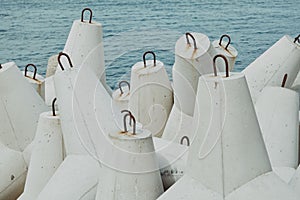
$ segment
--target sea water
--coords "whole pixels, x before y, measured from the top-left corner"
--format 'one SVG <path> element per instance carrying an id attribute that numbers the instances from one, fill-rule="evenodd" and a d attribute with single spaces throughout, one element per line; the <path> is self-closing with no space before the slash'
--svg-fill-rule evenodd
<path id="1" fill-rule="evenodd" d="M 158 60 L 164 62 L 171 79 L 171 69 L 174 62 L 174 47 L 177 39 L 186 32 L 200 32 L 206 34 L 211 41 L 216 40 L 223 34 L 231 35 L 232 44 L 239 53 L 234 71 L 239 71 L 243 69 L 285 34 L 295 37 L 300 33 L 300 25 L 299 2 L 295 0 L 280 1 L 276 0 L 254 0 L 250 1 L 218 0 L 212 1 L 192 0 L 188 1 L 180 0 L 151 1 L 139 0 L 130 0 L 124 1 L 116 0 L 94 1 L 88 0 L 84 1 L 76 0 L 0 0 L 0 63 L 14 61 L 21 69 L 29 63 L 34 63 L 38 68 L 39 74 L 45 74 L 48 58 L 52 55 L 62 51 L 72 24 L 73 20 L 80 19 L 82 9 L 89 6 L 93 11 L 93 20 L 102 23 L 103 27 L 107 81 L 113 89 L 120 80 L 129 80 L 131 67 L 137 62 L 142 60 L 143 53 L 148 50 L 155 51 Z"/>

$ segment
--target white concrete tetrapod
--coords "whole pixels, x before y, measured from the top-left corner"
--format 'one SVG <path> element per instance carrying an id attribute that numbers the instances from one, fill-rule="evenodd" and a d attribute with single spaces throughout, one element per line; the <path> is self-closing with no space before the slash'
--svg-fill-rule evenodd
<path id="1" fill-rule="evenodd" d="M 166 71 L 163 63 L 159 61 L 156 61 L 156 57 L 153 51 L 148 51 L 143 54 L 143 62 L 139 62 L 134 65 L 131 70 L 131 82 L 130 80 L 131 89 L 129 101 L 129 109 L 140 123 L 142 123 L 144 128 L 149 130 L 155 136 L 161 137 L 170 112 L 173 104 L 173 91 Z M 146 60 L 146 54 L 153 54 L 153 60 Z"/>
<path id="2" fill-rule="evenodd" d="M 74 21 L 67 40 L 64 48 L 63 52 L 67 53 L 71 58 L 74 65 L 74 67 L 79 67 L 82 65 L 91 69 L 101 81 L 108 91 L 111 92 L 109 87 L 106 84 L 105 66 L 104 53 L 103 37 L 102 28 L 102 24 L 94 21 L 92 21 L 92 9 L 86 8 L 82 10 L 81 16 L 81 20 L 76 20 Z M 88 22 L 84 20 L 84 15 L 87 10 L 90 14 Z M 64 67 L 67 63 L 63 60 L 62 60 Z M 57 67 L 57 71 L 62 69 L 59 67 Z"/>
<path id="3" fill-rule="evenodd" d="M 112 104 L 112 99 L 102 84 L 93 72 L 88 67 L 84 66 L 77 68 L 73 67 L 72 63 L 67 54 L 61 53 L 59 57 L 66 56 L 70 62 L 70 66 L 69 68 L 62 66 L 63 71 L 55 75 L 54 79 L 62 128 L 65 148 L 67 155 L 74 154 L 89 154 L 100 159 L 102 153 L 105 148 L 106 136 L 109 131 L 118 129 L 115 123 L 115 117 L 110 105 Z"/>
<path id="4" fill-rule="evenodd" d="M 155 150 L 158 160 L 160 172 L 163 184 L 165 191 L 183 176 L 186 170 L 188 151 L 189 140 L 186 136 L 181 140 L 182 144 L 173 143 L 173 142 L 159 138 L 155 137 L 153 137 L 153 139 Z"/>
<path id="5" fill-rule="evenodd" d="M 298 43 L 288 35 L 285 35 L 272 46 L 262 54 L 248 66 L 242 71 L 246 76 L 252 98 L 255 104 L 257 99 L 264 87 L 269 86 L 280 86 L 282 78 L 284 74 L 288 74 L 289 78 L 286 83 L 286 87 L 291 87 L 297 75 L 300 68 L 300 44 Z"/>
<path id="6" fill-rule="evenodd" d="M 220 37 L 220 40 L 214 40 L 212 44 L 213 46 L 216 50 L 217 54 L 221 54 L 225 56 L 226 57 L 228 61 L 229 69 L 231 72 L 234 68 L 235 63 L 238 53 L 238 52 L 231 44 L 231 39 L 229 35 L 225 34 Z M 222 66 L 223 62 L 219 63 L 218 64 L 219 59 L 217 62 L 218 67 L 219 66 Z M 222 40 L 225 38 L 227 38 L 227 43 Z"/>
<path id="7" fill-rule="evenodd" d="M 25 77 L 29 82 L 32 86 L 43 99 L 46 99 L 44 98 L 45 94 L 45 90 L 44 85 L 45 78 L 41 75 L 37 73 L 37 67 L 33 64 L 27 64 L 25 68 L 23 72 L 23 73 Z M 33 72 L 29 72 L 28 69 L 30 66 L 34 68 L 34 70 Z"/>
<path id="8" fill-rule="evenodd" d="M 15 200 L 22 192 L 24 188 L 25 178 L 26 180 L 27 167 L 26 163 L 23 157 L 21 152 L 16 151 L 9 148 L 0 142 L 0 199 L 3 200 Z"/>
<path id="9" fill-rule="evenodd" d="M 185 135 L 190 136 L 189 126 L 190 128 L 190 119 L 192 119 L 198 82 L 199 77 L 203 74 L 211 73 L 212 69 L 206 67 L 212 65 L 212 58 L 216 53 L 216 49 L 212 46 L 208 37 L 201 33 L 186 33 L 176 42 L 175 51 L 175 62 L 172 70 L 174 97 L 174 104 L 166 125 L 163 135 L 164 139 L 170 140 L 177 142 Z"/>
<path id="10" fill-rule="evenodd" d="M 87 155 L 69 155 L 65 159 L 45 186 L 36 199 L 39 200 L 54 200 L 58 199 L 71 200 L 88 200 L 95 199 L 97 185 L 98 181 L 99 163 L 91 157 Z"/>
<path id="11" fill-rule="evenodd" d="M 80 141 L 75 127 L 75 123 L 73 115 L 73 103 L 72 98 L 74 87 L 74 83 L 76 78 L 77 70 L 73 69 L 73 66 L 71 61 L 67 54 L 63 53 L 59 53 L 58 59 L 65 55 L 69 60 L 70 64 L 69 62 L 70 70 L 61 64 L 62 70 L 61 72 L 57 72 L 53 78 L 57 97 L 58 107 L 60 114 L 61 125 L 63 136 L 64 143 L 67 155 L 76 154 L 86 154 L 86 151 L 82 145 Z"/>
<path id="12" fill-rule="evenodd" d="M 22 200 L 29 200 L 36 199 L 38 195 L 49 180 L 55 172 L 63 160 L 63 151 L 61 127 L 60 125 L 59 114 L 55 112 L 45 112 L 40 115 L 40 117 L 34 142 L 34 144 L 30 160 L 30 164 L 28 170 L 24 191 L 22 196 Z"/>
<path id="13" fill-rule="evenodd" d="M 216 51 L 210 42 L 209 38 L 205 35 L 201 33 L 187 33 L 180 37 L 176 43 L 175 48 L 175 62 L 173 66 L 172 72 L 173 80 L 173 84 L 175 99 L 174 105 L 175 105 L 182 111 L 186 114 L 192 116 L 194 109 L 195 99 L 199 77 L 203 74 L 212 73 L 212 69 L 206 67 L 211 65 L 213 56 L 216 55 Z"/>
<path id="14" fill-rule="evenodd" d="M 0 133 L 0 139 L 4 145 L 15 150 L 22 151 L 30 144 L 34 137 L 38 120 L 40 113 L 41 113 L 47 110 L 47 106 L 45 105 L 43 100 L 30 84 L 24 77 L 14 62 L 10 62 L 3 65 L 0 69 L 0 114 L 1 112 L 0 121 L 1 126 Z"/>
<path id="15" fill-rule="evenodd" d="M 225 56 L 221 55 L 214 56 L 214 61 L 220 56 L 224 59 L 227 67 L 226 73 L 217 75 L 217 71 L 214 63 L 214 74 L 205 75 L 199 78 L 199 82 L 194 116 L 193 129 L 197 133 L 190 146 L 186 174 L 158 199 L 198 199 L 203 196 L 206 200 L 213 199 L 227 200 L 240 199 L 271 199 L 275 200 L 286 199 L 299 199 L 290 187 L 271 171 L 271 166 L 261 133 L 254 108 L 246 81 L 245 76 L 239 73 L 233 73 L 229 75 L 229 67 Z"/>
<path id="16" fill-rule="evenodd" d="M 182 137 L 186 136 L 190 138 L 193 138 L 193 132 L 191 128 L 191 122 L 193 121 L 193 117 L 189 115 L 185 114 L 185 113 L 175 106 L 173 105 L 172 109 L 169 116 L 167 123 L 162 136 L 163 139 L 174 142 L 179 144 L 182 138 Z"/>
<path id="17" fill-rule="evenodd" d="M 112 105 L 116 110 L 116 112 L 119 112 L 123 110 L 128 109 L 128 106 L 130 94 L 130 83 L 124 80 L 119 82 L 119 88 L 112 93 L 113 105 Z M 124 86 L 125 85 L 127 86 Z"/>
<path id="18" fill-rule="evenodd" d="M 258 119 L 269 156 L 271 164 L 275 172 L 288 183 L 298 165 L 299 139 L 299 114 L 298 110 L 299 106 L 299 98 L 298 93 L 283 87 L 267 87 L 263 89 L 256 103 L 256 111 Z"/>
<path id="19" fill-rule="evenodd" d="M 56 54 L 51 56 L 50 56 L 48 60 L 47 68 L 46 73 L 46 78 L 54 75 L 56 71 L 57 65 L 58 67 L 58 62 L 57 60 L 58 54 Z"/>
<path id="20" fill-rule="evenodd" d="M 108 136 L 111 141 L 111 145 L 106 151 L 102 172 L 99 178 L 99 183 L 97 191 L 97 200 L 103 199 L 110 200 L 124 199 L 154 200 L 163 193 L 163 186 L 159 170 L 151 132 L 145 129 L 140 129 L 136 128 L 136 122 L 134 117 L 128 112 L 124 117 L 124 130 L 110 133 Z M 128 117 L 130 121 L 128 125 Z M 132 123 L 130 128 L 130 123 Z"/>
<path id="21" fill-rule="evenodd" d="M 84 145 L 88 145 L 92 143 L 89 137 L 83 137 L 81 141 L 81 139 L 76 125 L 79 123 L 75 120 L 74 115 L 75 112 L 81 112 L 74 108 L 75 104 L 78 105 L 74 101 L 74 92 L 75 84 L 78 73 L 79 70 L 74 68 L 71 60 L 69 56 L 64 53 L 60 53 L 58 57 L 59 61 L 62 56 L 66 56 L 69 61 L 69 68 L 64 67 L 60 61 L 61 72 L 57 72 L 55 76 L 54 75 L 54 80 L 55 88 L 58 100 L 58 106 L 60 113 L 61 126 L 63 134 L 64 143 L 67 155 L 76 154 L 86 154 L 88 153 Z M 80 125 L 82 125 L 82 121 L 80 121 Z M 82 91 L 84 96 L 84 91 Z"/>

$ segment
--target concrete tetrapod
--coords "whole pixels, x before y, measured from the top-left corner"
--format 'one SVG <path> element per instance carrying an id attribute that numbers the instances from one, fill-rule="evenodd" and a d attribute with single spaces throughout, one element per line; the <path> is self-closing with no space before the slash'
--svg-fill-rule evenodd
<path id="1" fill-rule="evenodd" d="M 63 149 L 61 128 L 58 113 L 49 112 L 45 112 L 40 115 L 36 136 L 34 140 L 33 148 L 30 160 L 30 163 L 26 180 L 24 191 L 21 198 L 18 200 L 29 200 L 36 199 L 38 195 L 47 183 L 51 177 L 55 172 L 63 160 Z"/>
<path id="2" fill-rule="evenodd" d="M 201 75 L 209 73 L 212 73 L 212 69 L 206 67 L 212 65 L 212 60 L 213 56 L 217 53 L 215 49 L 210 42 L 209 38 L 205 35 L 201 33 L 187 33 L 178 39 L 175 46 L 175 62 L 173 66 L 172 73 L 173 80 L 174 98 L 174 104 L 167 123 L 163 136 L 164 139 L 171 140 L 178 142 L 178 139 L 185 135 L 190 135 L 190 130 L 183 128 L 182 131 L 178 132 L 178 127 L 185 127 L 185 121 L 189 122 L 189 118 L 193 116 L 198 80 Z M 179 125 L 178 123 L 177 118 L 181 119 Z M 179 132 L 179 135 L 175 134 Z"/>
<path id="3" fill-rule="evenodd" d="M 26 163 L 22 155 L 22 153 L 9 148 L 0 142 L 0 199 L 3 200 L 15 200 L 22 192 L 24 188 L 25 178 L 26 180 L 27 167 Z"/>
<path id="4" fill-rule="evenodd" d="M 29 82 L 32 86 L 43 99 L 44 99 L 45 94 L 45 90 L 43 82 L 45 81 L 45 78 L 41 75 L 37 73 L 37 67 L 33 64 L 27 64 L 25 68 L 23 72 L 23 73 L 25 77 Z M 29 72 L 28 69 L 31 65 L 34 69 L 34 71 L 33 72 Z"/>
<path id="5" fill-rule="evenodd" d="M 156 57 L 153 51 L 149 51 L 143 54 L 143 62 L 139 62 L 134 65 L 131 70 L 131 79 L 130 83 L 131 87 L 131 90 L 129 102 L 129 109 L 140 123 L 142 123 L 144 128 L 148 130 L 155 136 L 160 137 L 162 134 L 170 112 L 173 104 L 173 91 L 166 71 L 162 62 L 156 60 Z M 152 54 L 153 60 L 146 61 L 146 54 Z"/>
<path id="6" fill-rule="evenodd" d="M 130 114 L 126 114 L 124 117 L 124 130 L 110 133 L 108 137 L 111 141 L 111 148 L 108 148 L 105 155 L 105 166 L 103 164 L 102 173 L 100 174 L 96 200 L 100 200 L 104 199 L 109 200 L 154 200 L 163 193 L 163 187 L 155 152 L 151 132 L 145 129 L 137 129 L 135 118 Z M 133 120 L 131 129 L 127 128 L 127 119 L 129 116 L 129 121 Z"/>
<path id="7" fill-rule="evenodd" d="M 62 66 L 63 71 L 55 75 L 54 79 L 57 96 L 64 141 L 64 143 L 67 155 L 74 154 L 89 154 L 95 158 L 100 159 L 106 147 L 106 136 L 111 129 L 115 130 L 119 127 L 115 124 L 116 118 L 111 108 L 112 100 L 110 96 L 102 84 L 93 72 L 88 67 L 84 66 L 77 68 L 74 67 L 70 61 L 70 67 Z M 62 53 L 61 56 L 65 56 L 68 57 L 67 54 Z"/>
<path id="8" fill-rule="evenodd" d="M 113 104 L 112 106 L 116 108 L 116 112 L 120 112 L 120 111 L 128 109 L 128 106 L 130 94 L 130 84 L 126 81 L 120 81 L 119 84 L 119 88 L 112 93 Z M 121 86 L 125 84 L 127 87 L 123 86 L 125 87 Z"/>
<path id="9" fill-rule="evenodd" d="M 262 92 L 255 106 L 258 119 L 269 156 L 272 167 L 275 173 L 279 175 L 282 179 L 288 183 L 294 174 L 298 165 L 299 139 L 299 114 L 298 110 L 299 104 L 299 100 L 298 93 L 282 87 L 266 87 Z"/>
<path id="10" fill-rule="evenodd" d="M 98 162 L 91 157 L 87 155 L 68 155 L 62 163 L 51 178 L 38 196 L 37 200 L 76 200 L 90 200 L 95 199 L 97 185 L 98 183 L 98 178 L 99 166 Z"/>
<path id="11" fill-rule="evenodd" d="M 40 113 L 47 111 L 48 107 L 44 104 L 43 100 L 30 84 L 24 77 L 14 62 L 8 62 L 10 63 L 2 64 L 0 71 L 0 117 L 0 123 L 2 128 L 0 130 L 0 139 L 4 145 L 15 150 L 19 151 L 23 151 L 32 141 L 34 137 L 38 120 Z"/>
<path id="12" fill-rule="evenodd" d="M 160 172 L 163 184 L 165 191 L 177 181 L 181 178 L 182 178 L 186 170 L 187 161 L 188 153 L 188 148 L 187 146 L 183 144 L 181 145 L 170 141 L 155 137 L 153 137 L 153 139 L 155 150 L 158 160 Z M 189 144 L 189 140 L 187 140 L 187 144 Z M 182 143 L 185 142 L 183 138 Z"/>
<path id="13" fill-rule="evenodd" d="M 193 129 L 196 133 L 195 138 L 192 142 L 189 152 L 186 175 L 178 181 L 166 192 L 158 199 L 198 199 L 230 200 L 237 199 L 249 200 L 258 199 L 266 199 L 279 200 L 286 199 L 295 200 L 299 198 L 290 187 L 271 171 L 271 166 L 258 123 L 248 87 L 244 75 L 239 73 L 233 73 L 229 76 L 229 69 L 226 70 L 226 74 L 217 75 L 215 67 L 215 74 L 205 75 L 199 78 L 197 97 L 194 116 Z M 221 57 L 227 61 L 225 57 L 221 55 L 217 55 L 214 59 Z"/>
<path id="14" fill-rule="evenodd" d="M 264 87 L 269 86 L 280 86 L 282 81 L 283 74 L 288 74 L 288 79 L 286 83 L 287 88 L 291 87 L 297 75 L 300 68 L 300 44 L 295 41 L 294 39 L 287 35 L 285 35 L 273 45 L 242 71 L 246 76 L 252 98 L 254 103 L 256 103 L 257 99 Z"/>
<path id="15" fill-rule="evenodd" d="M 216 49 L 217 54 L 221 54 L 225 56 L 226 57 L 228 61 L 229 69 L 231 72 L 234 68 L 235 63 L 238 53 L 238 52 L 231 44 L 231 40 L 230 36 L 225 34 L 220 37 L 220 40 L 216 40 L 212 42 L 213 47 Z M 222 66 L 223 62 L 219 63 L 218 64 L 219 59 L 217 62 L 217 67 L 218 66 Z M 227 43 L 222 40 L 225 38 L 227 38 Z"/>
<path id="16" fill-rule="evenodd" d="M 74 96 L 75 84 L 78 74 L 79 69 L 75 69 L 68 55 L 64 53 L 60 53 L 58 59 L 59 59 L 63 56 L 67 57 L 70 63 L 69 64 L 70 68 L 65 68 L 60 62 L 60 66 L 63 71 L 61 72 L 57 72 L 55 76 L 54 75 L 54 80 L 55 88 L 58 100 L 58 105 L 60 113 L 61 125 L 66 153 L 67 155 L 76 154 L 86 154 L 88 153 L 84 145 L 92 144 L 91 138 L 89 136 L 80 138 L 80 136 L 76 126 L 77 122 L 74 117 L 74 112 L 81 112 L 74 108 L 75 104 L 74 100 Z M 83 139 L 83 141 L 80 140 Z"/>
<path id="17" fill-rule="evenodd" d="M 101 81 L 108 91 L 111 92 L 109 87 L 106 84 L 105 66 L 103 41 L 102 24 L 94 21 L 92 21 L 92 9 L 86 8 L 82 10 L 81 16 L 81 20 L 76 20 L 74 21 L 67 40 L 64 48 L 63 52 L 67 53 L 71 58 L 74 65 L 74 67 L 79 67 L 83 65 L 90 68 L 96 75 Z M 84 15 L 88 10 L 89 14 L 89 20 L 87 21 L 84 20 Z M 63 66 L 66 66 L 67 62 L 62 59 Z M 58 65 L 57 70 L 62 70 Z"/>
<path id="18" fill-rule="evenodd" d="M 198 82 L 199 77 L 204 74 L 212 73 L 212 69 L 206 67 L 212 65 L 212 59 L 215 54 L 216 56 L 216 51 L 210 42 L 209 38 L 205 35 L 201 33 L 187 33 L 180 37 L 176 43 L 175 48 L 175 62 L 172 70 L 174 94 L 176 98 L 174 104 L 182 111 L 186 114 L 193 116 L 194 107 L 197 88 Z"/>

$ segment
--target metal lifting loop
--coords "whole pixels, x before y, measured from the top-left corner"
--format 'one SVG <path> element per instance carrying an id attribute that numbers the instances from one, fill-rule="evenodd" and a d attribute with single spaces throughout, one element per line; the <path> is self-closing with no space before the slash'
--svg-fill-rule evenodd
<path id="1" fill-rule="evenodd" d="M 196 41 L 194 37 L 191 33 L 187 32 L 186 34 L 185 32 L 187 44 L 191 45 L 189 44 L 191 44 L 189 40 L 189 37 L 191 37 L 193 41 L 194 45 L 194 49 L 196 50 L 197 48 Z"/>
<path id="2" fill-rule="evenodd" d="M 85 21 L 84 20 L 84 15 L 85 11 L 89 11 L 90 13 L 89 23 L 91 23 L 92 19 L 92 10 L 90 8 L 86 8 L 82 10 L 81 18 L 81 22 Z"/>
<path id="3" fill-rule="evenodd" d="M 225 45 L 225 49 L 226 51 L 231 42 L 231 39 L 229 35 L 225 34 L 223 35 L 222 35 L 219 41 L 219 45 L 222 46 L 222 41 L 225 36 L 228 40 L 228 42 L 226 46 Z"/>
<path id="4" fill-rule="evenodd" d="M 26 78 L 27 76 L 28 67 L 31 66 L 35 69 L 34 70 L 33 79 L 36 80 L 37 68 L 34 64 L 27 64 L 25 68 L 25 74 Z"/>
<path id="5" fill-rule="evenodd" d="M 226 72 L 226 77 L 229 77 L 229 68 L 227 59 L 224 55 L 220 54 L 216 55 L 213 59 L 213 65 L 214 75 L 217 76 L 217 70 L 216 63 L 216 59 L 219 57 L 223 58 L 223 59 L 225 63 L 226 69 L 225 68 Z"/>
<path id="6" fill-rule="evenodd" d="M 61 56 L 65 56 L 68 60 L 70 67 L 73 68 L 73 65 L 69 56 L 70 55 L 65 54 L 67 53 L 60 52 L 57 59 L 58 59 L 58 62 L 62 70 L 64 70 L 64 66 L 63 68 L 61 61 Z"/>
<path id="7" fill-rule="evenodd" d="M 120 81 L 119 84 L 119 88 L 122 95 L 124 93 L 122 87 L 121 87 L 123 83 L 127 85 L 128 86 L 128 90 L 130 90 L 130 86 L 129 82 L 125 81 Z"/>
<path id="8" fill-rule="evenodd" d="M 129 113 L 128 113 L 124 116 L 123 120 L 124 126 L 124 131 L 125 133 L 128 132 L 126 122 L 127 117 L 130 117 L 130 122 L 132 119 L 133 123 L 133 133 L 131 134 L 136 135 L 136 121 L 134 117 L 134 116 Z"/>
<path id="9" fill-rule="evenodd" d="M 180 144 L 183 145 L 183 141 L 186 140 L 187 144 L 187 146 L 190 146 L 190 142 L 188 136 L 183 136 L 180 141 Z"/>
<path id="10" fill-rule="evenodd" d="M 125 112 L 133 116 L 131 112 L 132 111 L 126 110 L 122 110 L 121 113 L 125 113 Z M 131 123 L 131 119 L 129 122 L 130 127 L 132 124 Z"/>
<path id="11" fill-rule="evenodd" d="M 298 43 L 300 43 L 300 34 L 295 38 L 294 42 L 295 44 L 298 40 Z"/>
<path id="12" fill-rule="evenodd" d="M 282 81 L 281 87 L 285 87 L 285 86 L 287 80 L 288 74 L 285 74 Z"/>
<path id="13" fill-rule="evenodd" d="M 55 101 L 56 103 L 57 98 L 54 98 L 52 102 L 52 112 L 53 116 L 56 116 L 55 105 Z"/>
<path id="14" fill-rule="evenodd" d="M 148 51 L 144 53 L 143 56 L 144 67 L 146 68 L 146 55 L 150 53 L 151 54 L 153 55 L 154 65 L 155 67 L 156 65 L 156 56 L 154 52 L 152 51 Z"/>

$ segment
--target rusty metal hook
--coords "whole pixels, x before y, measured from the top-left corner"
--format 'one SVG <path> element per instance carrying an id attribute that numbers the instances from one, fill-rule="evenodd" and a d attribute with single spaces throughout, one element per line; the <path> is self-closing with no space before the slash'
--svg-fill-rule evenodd
<path id="1" fill-rule="evenodd" d="M 187 142 L 187 146 L 190 146 L 190 141 L 188 137 L 189 136 L 183 136 L 180 141 L 180 144 L 183 145 L 183 141 L 186 140 Z"/>
<path id="2" fill-rule="evenodd" d="M 85 21 L 84 20 L 84 15 L 85 11 L 89 11 L 90 13 L 89 23 L 91 23 L 92 19 L 92 10 L 89 8 L 85 8 L 82 10 L 81 17 L 81 22 Z"/>
<path id="3" fill-rule="evenodd" d="M 196 50 L 197 48 L 196 41 L 194 37 L 191 33 L 187 32 L 186 34 L 185 32 L 187 44 L 191 45 L 189 44 L 191 44 L 188 37 L 191 37 L 193 41 L 194 45 L 194 49 Z"/>
<path id="4" fill-rule="evenodd" d="M 27 64 L 25 68 L 25 76 L 28 77 L 27 75 L 28 67 L 31 66 L 34 68 L 34 73 L 32 78 L 35 80 L 36 80 L 37 68 L 34 64 Z"/>
<path id="5" fill-rule="evenodd" d="M 285 74 L 282 81 L 281 87 L 285 87 L 286 82 L 288 77 L 288 74 Z"/>
<path id="6" fill-rule="evenodd" d="M 120 81 L 119 84 L 119 88 L 122 95 L 124 93 L 122 87 L 120 86 L 124 83 L 128 86 L 128 90 L 130 90 L 130 86 L 129 82 L 122 80 L 124 81 Z"/>
<path id="7" fill-rule="evenodd" d="M 53 116 L 56 116 L 55 105 L 55 101 L 56 103 L 57 98 L 54 98 L 52 102 L 52 112 Z"/>
<path id="8" fill-rule="evenodd" d="M 225 34 L 221 36 L 219 41 L 219 45 L 222 46 L 222 41 L 225 36 L 228 40 L 228 42 L 226 46 L 225 45 L 225 49 L 226 51 L 231 42 L 231 39 L 229 35 Z"/>
<path id="9" fill-rule="evenodd" d="M 131 115 L 132 116 L 133 116 L 131 112 L 132 111 L 126 110 L 122 110 L 121 113 L 125 113 L 125 112 Z M 132 125 L 131 121 L 130 119 L 129 123 L 130 127 Z"/>
<path id="10" fill-rule="evenodd" d="M 73 68 L 73 65 L 70 58 L 68 54 L 61 52 L 60 52 L 57 59 L 58 59 L 58 62 L 62 70 L 64 70 L 64 66 L 63 68 L 61 61 L 61 56 L 65 56 L 68 60 L 70 67 Z"/>
<path id="11" fill-rule="evenodd" d="M 216 60 L 218 57 L 224 58 L 223 59 L 225 63 L 226 69 L 225 68 L 226 72 L 226 77 L 229 77 L 229 68 L 227 59 L 224 55 L 220 54 L 216 55 L 213 59 L 213 65 L 214 75 L 217 76 Z"/>
<path id="12" fill-rule="evenodd" d="M 124 127 L 124 131 L 125 133 L 128 132 L 126 122 L 127 117 L 129 116 L 130 118 L 130 122 L 132 119 L 133 123 L 133 133 L 131 134 L 136 135 L 136 121 L 134 117 L 131 113 L 127 113 L 124 117 L 123 119 Z"/>
<path id="13" fill-rule="evenodd" d="M 144 67 L 146 68 L 146 55 L 150 53 L 151 54 L 153 55 L 154 65 L 155 67 L 156 65 L 156 56 L 154 52 L 152 51 L 148 51 L 144 53 L 143 56 Z"/>
<path id="14" fill-rule="evenodd" d="M 300 34 L 295 38 L 294 42 L 295 44 L 298 40 L 298 43 L 300 43 Z"/>

